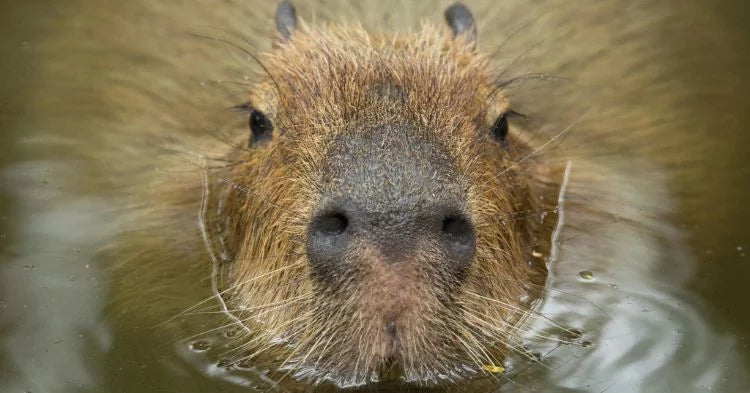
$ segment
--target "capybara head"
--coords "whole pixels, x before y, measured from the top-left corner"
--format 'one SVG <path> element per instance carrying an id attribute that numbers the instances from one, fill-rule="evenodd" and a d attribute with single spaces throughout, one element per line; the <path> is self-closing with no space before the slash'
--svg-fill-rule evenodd
<path id="1" fill-rule="evenodd" d="M 454 380 L 480 371 L 485 364 L 497 364 L 518 345 L 519 323 L 528 312 L 527 300 L 545 280 L 545 266 L 530 255 L 537 241 L 538 203 L 530 166 L 524 161 L 532 151 L 513 124 L 511 104 L 501 93 L 497 75 L 477 46 L 475 21 L 467 8 L 459 3 L 445 10 L 448 29 L 427 25 L 413 33 L 400 35 L 372 34 L 358 27 L 332 26 L 311 28 L 298 24 L 294 9 L 286 0 L 277 10 L 278 37 L 272 50 L 258 58 L 265 71 L 249 90 L 249 101 L 241 107 L 249 112 L 250 146 L 237 153 L 222 198 L 222 214 L 229 223 L 225 242 L 232 258 L 220 287 L 232 315 L 252 332 L 244 344 L 248 358 L 267 351 L 279 352 L 285 367 L 303 377 L 361 384 L 395 374 L 408 381 Z"/>

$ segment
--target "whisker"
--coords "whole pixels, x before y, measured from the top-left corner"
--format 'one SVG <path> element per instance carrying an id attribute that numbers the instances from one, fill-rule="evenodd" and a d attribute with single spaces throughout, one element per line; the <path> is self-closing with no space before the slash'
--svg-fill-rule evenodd
<path id="1" fill-rule="evenodd" d="M 500 80 L 511 68 L 514 65 L 525 56 L 545 42 L 550 38 L 551 34 L 550 35 L 529 46 L 513 59 L 509 64 L 505 65 L 503 70 L 496 76 L 496 80 Z M 488 98 L 492 97 L 500 90 L 499 86 L 494 89 L 488 94 Z"/>
<path id="2" fill-rule="evenodd" d="M 501 362 L 493 356 L 486 350 L 486 346 L 480 343 L 472 332 L 471 327 L 472 326 L 464 325 L 462 331 L 467 338 L 471 340 L 475 347 L 480 351 L 491 365 L 501 364 Z M 480 370 L 484 370 L 484 367 L 487 363 L 486 364 L 478 365 Z M 489 374 L 494 378 L 497 379 L 496 375 L 492 373 Z M 462 345 L 466 346 L 466 344 L 462 342 Z"/>
<path id="3" fill-rule="evenodd" d="M 530 73 L 511 78 L 507 80 L 501 81 L 496 83 L 496 92 L 499 91 L 518 82 L 528 80 L 558 81 L 570 81 L 570 78 L 556 76 L 550 73 Z"/>
<path id="4" fill-rule="evenodd" d="M 266 304 L 266 305 L 252 307 L 248 308 L 228 309 L 227 312 L 246 312 L 265 311 L 269 308 L 277 307 L 277 306 L 286 304 L 286 303 L 303 299 L 308 298 L 312 298 L 311 293 L 306 295 L 300 296 L 293 298 L 283 300 L 278 302 Z M 201 315 L 208 314 L 213 314 L 224 313 L 223 309 L 222 311 L 213 311 L 197 312 L 181 314 L 181 316 Z"/>
<path id="5" fill-rule="evenodd" d="M 498 342 L 506 348 L 508 348 L 530 361 L 537 362 L 538 360 L 524 348 L 522 344 L 513 338 L 510 333 L 499 329 L 493 331 L 500 336 Z M 472 315 L 472 320 L 467 322 L 471 324 L 468 326 L 474 326 L 479 329 L 483 329 L 479 326 L 471 325 L 472 321 L 474 321 L 479 322 L 488 326 L 492 327 L 489 323 L 485 321 L 481 318 L 474 315 Z M 485 330 L 480 330 L 480 332 L 485 332 Z"/>
<path id="6" fill-rule="evenodd" d="M 561 131 L 552 137 L 546 142 L 532 151 L 522 158 L 503 170 L 499 173 L 484 183 L 483 185 L 485 185 L 491 181 L 495 180 L 513 168 L 521 164 L 542 150 L 565 134 L 573 128 L 587 112 L 585 112 L 578 116 L 571 124 L 566 127 Z"/>
<path id="7" fill-rule="evenodd" d="M 298 265 L 304 263 L 304 261 L 298 261 L 291 264 L 260 275 L 238 283 L 214 294 L 207 298 L 191 306 L 165 321 L 155 326 L 158 327 L 184 315 L 190 311 L 214 299 L 218 296 L 220 297 L 230 291 L 239 287 L 240 286 L 248 284 L 258 280 L 297 266 Z"/>
<path id="8" fill-rule="evenodd" d="M 228 84 L 246 86 L 253 86 L 253 82 L 243 81 L 228 80 L 214 79 L 210 79 L 208 80 L 203 80 L 199 82 L 204 83 L 209 83 L 219 85 Z"/>
<path id="9" fill-rule="evenodd" d="M 490 57 L 495 57 L 502 48 L 515 36 L 521 31 L 540 19 L 543 14 L 540 14 L 524 23 L 520 26 L 515 29 L 505 38 L 503 40 L 495 49 L 492 53 Z"/>
<path id="10" fill-rule="evenodd" d="M 186 338 L 182 339 L 182 341 L 189 341 L 199 337 L 237 325 L 237 321 L 230 323 L 213 328 L 193 335 Z M 288 306 L 297 305 L 297 302 L 293 302 L 289 303 L 272 305 L 274 306 L 269 305 L 266 307 L 258 307 L 258 309 L 264 311 L 261 313 L 256 314 L 258 315 L 262 315 L 270 311 L 280 308 L 284 306 Z M 255 316 L 251 316 L 246 318 L 241 319 L 237 318 L 239 322 L 245 322 L 250 320 Z M 222 310 L 217 313 L 221 313 L 226 314 L 226 312 Z M 246 329 L 246 325 L 241 324 L 242 327 Z"/>
<path id="11" fill-rule="evenodd" d="M 224 352 L 221 356 L 227 356 L 233 353 L 240 352 L 245 349 L 254 345 L 259 342 L 268 341 L 273 341 L 272 339 L 276 336 L 267 331 L 263 332 L 256 332 L 255 337 L 240 345 Z M 279 329 L 285 328 L 298 322 L 310 318 L 309 313 L 304 313 L 301 315 L 291 319 L 281 324 L 274 326 L 274 328 Z M 260 352 L 256 352 L 246 356 L 237 361 L 247 360 L 257 355 Z M 279 345 L 278 343 L 272 343 L 268 348 Z"/>
<path id="12" fill-rule="evenodd" d="M 555 370 L 547 366 L 540 361 L 534 360 L 527 365 L 522 369 L 516 372 L 513 376 L 509 377 L 507 381 L 501 385 L 501 386 L 509 382 L 518 385 L 513 379 L 517 378 L 519 376 L 523 373 L 530 369 L 533 365 L 539 365 L 545 367 L 547 371 L 552 372 Z M 559 348 L 561 344 L 559 344 L 547 352 L 540 358 L 544 358 L 542 359 L 549 357 L 550 354 Z"/>
<path id="13" fill-rule="evenodd" d="M 487 297 L 467 290 L 465 293 L 472 296 L 498 304 L 508 309 L 526 314 L 530 316 L 535 316 L 541 318 L 549 323 L 553 326 L 562 330 L 568 333 L 573 334 L 573 332 L 566 328 L 560 325 L 556 322 L 548 317 L 528 310 L 524 310 L 510 304 L 503 302 L 499 300 Z"/>
<path id="14" fill-rule="evenodd" d="M 263 70 L 269 77 L 272 81 L 278 91 L 281 91 L 279 86 L 272 74 L 259 58 L 259 57 L 249 51 L 238 44 L 226 39 L 218 37 L 214 37 L 200 34 L 196 33 L 187 33 L 194 37 L 202 39 L 211 40 L 222 43 L 239 50 L 246 55 L 254 60 Z"/>
<path id="15" fill-rule="evenodd" d="M 188 337 L 181 339 L 182 342 L 185 342 L 193 340 L 211 333 L 225 329 L 227 329 L 233 326 L 235 326 L 239 323 L 233 321 L 232 322 L 216 327 L 210 329 L 199 333 L 194 334 Z M 244 325 L 240 326 L 244 328 Z"/>
<path id="16" fill-rule="evenodd" d="M 538 288 L 542 293 L 549 292 L 556 293 L 574 298 L 582 301 L 594 307 L 608 317 L 610 315 L 607 311 L 596 303 L 589 300 L 582 296 L 566 292 L 565 291 L 553 288 L 549 288 L 545 285 L 539 284 L 523 281 L 517 279 L 502 277 L 494 278 L 494 280 L 515 282 L 516 283 L 520 283 Z"/>
<path id="17" fill-rule="evenodd" d="M 481 316 L 473 315 L 470 315 L 478 321 L 483 323 L 488 328 L 495 331 L 506 333 L 502 328 L 494 325 L 489 322 L 500 322 L 507 328 L 522 333 L 526 333 L 526 330 L 521 327 L 508 323 L 501 318 L 497 320 L 486 315 Z M 563 339 L 554 336 L 543 334 L 538 334 L 534 333 L 533 337 L 557 343 L 575 346 L 581 346 L 582 344 L 577 342 Z M 490 317 L 490 321 L 486 320 Z"/>

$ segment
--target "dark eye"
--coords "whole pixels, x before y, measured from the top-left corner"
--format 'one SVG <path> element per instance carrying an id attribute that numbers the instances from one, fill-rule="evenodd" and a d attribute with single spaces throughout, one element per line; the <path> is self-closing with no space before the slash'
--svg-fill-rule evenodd
<path id="1" fill-rule="evenodd" d="M 270 140 L 272 133 L 273 126 L 270 120 L 259 110 L 254 109 L 250 112 L 249 125 L 251 132 L 250 145 Z"/>
<path id="2" fill-rule="evenodd" d="M 500 116 L 494 123 L 491 128 L 491 133 L 493 137 L 497 140 L 501 142 L 506 142 L 506 137 L 508 133 L 508 122 L 507 113 Z"/>

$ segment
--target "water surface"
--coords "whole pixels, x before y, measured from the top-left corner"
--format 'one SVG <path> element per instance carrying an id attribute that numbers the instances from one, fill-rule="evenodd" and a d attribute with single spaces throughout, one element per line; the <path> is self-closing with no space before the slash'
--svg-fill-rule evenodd
<path id="1" fill-rule="evenodd" d="M 222 77 L 237 78 L 235 70 L 211 69 L 211 56 L 237 56 L 224 48 L 208 45 L 205 53 L 185 52 L 173 30 L 147 21 L 156 7 L 143 10 L 136 5 L 83 1 L 4 4 L 0 13 L 0 72 L 0 392 L 139 392 L 274 391 L 262 364 L 229 365 L 222 363 L 221 348 L 232 333 L 224 330 L 195 339 L 184 339 L 214 326 L 215 318 L 198 316 L 169 322 L 167 329 L 154 327 L 153 320 L 164 321 L 173 314 L 159 315 L 159 306 L 171 297 L 189 305 L 212 295 L 207 285 L 164 289 L 138 320 L 120 318 L 112 293 L 119 292 L 109 266 L 118 256 L 106 247 L 126 240 L 116 207 L 130 204 L 142 194 L 130 185 L 171 181 L 200 182 L 198 173 L 175 174 L 165 170 L 177 162 L 160 144 L 171 135 L 184 136 L 187 147 L 205 130 L 194 124 L 211 117 L 175 118 L 167 109 L 182 87 L 213 103 L 212 117 L 242 91 L 207 88 L 205 81 Z M 576 214 L 587 207 L 580 201 L 564 200 L 565 221 L 561 225 L 546 296 L 536 310 L 568 329 L 580 329 L 583 336 L 571 344 L 529 339 L 529 350 L 544 359 L 541 364 L 520 357 L 508 361 L 506 375 L 451 389 L 461 391 L 552 392 L 746 392 L 750 386 L 746 373 L 750 356 L 750 307 L 746 290 L 750 272 L 750 237 L 748 233 L 750 190 L 750 115 L 745 111 L 750 93 L 750 13 L 744 2 L 725 1 L 710 6 L 694 1 L 660 30 L 650 27 L 647 46 L 662 47 L 661 56 L 613 69 L 612 75 L 638 74 L 638 68 L 666 64 L 671 72 L 658 74 L 667 80 L 636 79 L 633 86 L 600 71 L 607 58 L 618 57 L 618 45 L 627 45 L 626 32 L 608 42 L 605 36 L 588 49 L 562 33 L 541 46 L 546 52 L 557 50 L 590 55 L 591 64 L 582 55 L 552 70 L 581 81 L 606 106 L 633 107 L 639 118 L 623 117 L 621 132 L 633 133 L 628 147 L 603 145 L 591 159 L 622 177 L 609 177 L 611 214 L 593 223 Z M 421 17 L 438 17 L 436 3 L 422 3 L 399 14 L 371 4 L 352 7 L 327 2 L 318 7 L 302 4 L 300 15 L 341 21 L 333 9 L 342 6 L 353 19 L 362 14 L 365 26 L 391 25 L 405 19 L 414 27 Z M 564 33 L 573 22 L 539 6 L 507 8 L 498 5 L 492 15 L 479 15 L 480 38 L 496 21 L 536 21 L 524 34 L 533 34 L 557 22 Z M 188 22 L 190 5 L 164 4 L 172 16 L 165 24 L 190 26 L 189 31 L 207 32 L 232 12 L 271 14 L 267 5 L 226 2 L 226 9 L 203 21 Z M 129 48 L 149 48 L 143 53 L 154 53 L 163 48 L 142 38 L 150 34 L 155 40 L 176 39 L 171 56 L 181 56 L 188 78 L 170 80 L 172 64 L 150 57 L 122 55 Z M 622 18 L 600 25 L 584 18 L 578 22 L 596 32 L 637 25 L 650 15 L 651 2 L 622 2 Z M 121 74 L 151 68 L 158 77 L 135 89 L 104 91 L 102 86 L 116 86 Z M 195 215 L 183 218 L 187 229 L 196 232 L 195 261 L 209 261 L 197 234 L 198 194 Z M 154 104 L 120 113 L 111 109 L 129 97 Z M 575 156 L 571 157 L 570 186 L 575 188 L 583 163 Z M 532 331 L 554 334 L 544 318 L 531 326 Z M 101 33 L 99 15 L 119 34 Z M 595 113 L 588 126 L 607 120 L 608 112 Z M 518 69 L 529 72 L 545 62 L 529 61 Z M 529 40 L 511 41 L 507 48 L 528 47 Z M 251 26 L 252 34 L 266 34 L 270 26 Z M 149 85 L 167 92 L 162 96 L 150 96 Z M 120 132 L 140 136 L 124 144 Z M 571 88 L 559 83 L 549 97 Z M 531 87 L 518 93 L 519 102 L 534 106 L 522 97 Z M 164 123 L 148 130 L 156 117 Z M 176 104 L 202 106 L 198 100 Z M 501 30 L 507 35 L 516 29 L 511 25 Z M 141 135 L 154 135 L 160 146 Z M 112 12 L 90 12 L 92 6 Z M 225 27 L 243 32 L 242 25 Z M 681 93 L 662 94 L 659 88 Z"/>

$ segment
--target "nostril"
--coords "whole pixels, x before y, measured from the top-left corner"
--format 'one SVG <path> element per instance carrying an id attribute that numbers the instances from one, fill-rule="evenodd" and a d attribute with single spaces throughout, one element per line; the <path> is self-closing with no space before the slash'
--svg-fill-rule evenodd
<path id="1" fill-rule="evenodd" d="M 308 234 L 306 242 L 306 252 L 313 276 L 320 281 L 331 285 L 335 284 L 349 247 L 352 231 L 349 216 L 338 210 L 328 210 L 312 217 L 308 225 Z"/>
<path id="2" fill-rule="evenodd" d="M 444 220 L 442 229 L 444 234 L 451 242 L 462 245 L 472 245 L 474 238 L 473 230 L 472 226 L 467 219 L 458 215 L 449 215 Z"/>
<path id="3" fill-rule="evenodd" d="M 320 234 L 332 236 L 339 235 L 346 231 L 349 224 L 347 216 L 340 212 L 332 212 L 320 216 L 315 219 L 314 226 L 315 231 Z"/>

